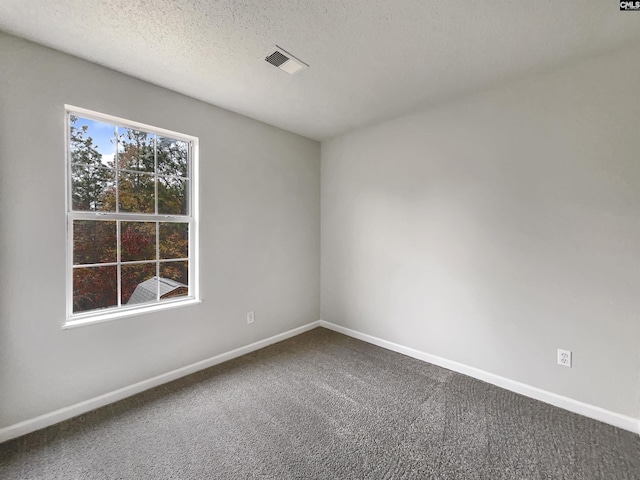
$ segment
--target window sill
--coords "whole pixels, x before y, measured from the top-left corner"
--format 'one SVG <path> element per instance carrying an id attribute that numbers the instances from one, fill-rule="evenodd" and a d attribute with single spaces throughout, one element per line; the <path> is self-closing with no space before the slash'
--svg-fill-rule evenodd
<path id="1" fill-rule="evenodd" d="M 186 300 L 170 301 L 144 306 L 98 314 L 89 314 L 86 316 L 68 318 L 62 329 L 71 329 L 101 323 L 108 322 L 133 316 L 142 315 L 154 312 L 200 304 L 202 300 L 191 298 Z"/>

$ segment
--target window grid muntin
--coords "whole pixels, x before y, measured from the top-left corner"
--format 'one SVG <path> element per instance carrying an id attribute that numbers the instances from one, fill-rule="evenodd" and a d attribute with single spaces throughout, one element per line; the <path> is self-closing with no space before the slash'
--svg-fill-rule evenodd
<path id="1" fill-rule="evenodd" d="M 121 248 L 121 220 L 117 219 L 116 221 L 117 229 L 117 268 L 116 272 L 117 276 L 117 299 L 118 303 L 117 308 L 121 308 L 121 293 L 122 289 L 121 268 L 122 259 Z M 116 200 L 116 206 L 120 203 Z M 116 193 L 118 190 L 116 188 Z M 118 177 L 118 175 L 115 176 Z"/>
<path id="2" fill-rule="evenodd" d="M 159 229 L 160 222 L 155 222 L 156 244 L 156 249 L 155 253 L 156 259 L 156 278 L 160 279 L 160 234 Z M 156 282 L 156 301 L 160 301 L 160 282 Z M 156 211 L 157 209 L 157 196 L 156 198 Z M 156 183 L 156 191 L 157 189 L 157 181 Z"/>
<path id="3" fill-rule="evenodd" d="M 195 259 L 197 255 L 197 245 L 194 197 L 196 173 L 194 160 L 195 146 L 193 138 L 163 129 L 146 129 L 123 120 L 67 106 L 66 115 L 66 154 L 67 214 L 67 255 L 70 266 L 67 276 L 68 306 L 68 318 L 72 323 L 87 318 L 102 316 L 105 314 L 132 311 L 151 305 L 186 302 L 192 300 L 197 300 L 197 263 Z M 114 154 L 114 168 L 103 165 L 93 167 L 114 171 L 115 175 L 115 212 L 73 210 L 73 189 L 71 173 L 71 165 L 86 166 L 71 161 L 70 137 L 71 115 L 85 119 L 111 124 L 115 126 L 116 146 Z M 149 172 L 119 168 L 119 128 L 131 128 L 154 136 L 154 173 L 155 213 L 120 212 L 120 200 L 119 171 L 148 174 Z M 160 286 L 158 281 L 156 302 L 126 306 L 121 303 L 122 292 L 121 265 L 156 263 L 156 275 L 159 279 L 160 263 L 181 262 L 188 264 L 188 273 L 187 296 L 160 299 Z M 115 265 L 111 262 L 100 264 L 73 264 L 73 220 L 100 220 L 116 222 L 117 252 L 117 261 Z M 117 307 L 109 307 L 73 313 L 73 271 L 79 268 L 96 268 L 100 266 L 117 266 Z M 156 260 L 149 260 L 122 262 L 121 257 L 121 221 L 135 221 L 156 222 Z M 187 148 L 187 176 L 158 174 L 157 143 L 158 136 L 183 142 Z M 159 250 L 160 246 L 159 229 L 160 222 L 169 223 L 188 223 L 188 257 L 184 258 L 160 259 Z M 185 189 L 186 214 L 158 214 L 158 182 L 159 178 L 177 179 L 186 182 Z"/>
<path id="4" fill-rule="evenodd" d="M 157 200 L 157 182 L 159 177 L 176 179 L 187 182 L 185 196 L 187 200 L 187 209 L 186 216 L 192 217 L 192 202 L 193 154 L 193 140 L 185 135 L 159 128 L 144 128 L 134 123 L 119 119 L 115 119 L 107 115 L 103 116 L 95 113 L 68 109 L 66 114 L 68 161 L 69 165 L 85 166 L 71 161 L 71 152 L 69 148 L 70 140 L 69 136 L 71 115 L 81 118 L 114 125 L 115 137 L 114 168 L 100 165 L 98 168 L 114 171 L 115 175 L 116 205 L 116 213 L 120 213 L 119 189 L 119 172 L 153 175 L 155 184 L 155 214 L 158 215 Z M 154 136 L 154 172 L 152 173 L 141 170 L 136 170 L 120 168 L 119 156 L 120 152 L 120 128 L 133 130 Z M 159 174 L 157 167 L 157 142 L 158 136 L 179 141 L 185 143 L 187 147 L 187 176 Z M 73 210 L 72 197 L 72 189 L 69 187 L 69 210 L 73 212 L 87 212 L 82 210 Z M 70 167 L 67 176 L 70 178 Z"/>
<path id="5" fill-rule="evenodd" d="M 73 264 L 72 269 L 93 268 L 103 266 L 133 265 L 141 264 L 162 263 L 167 263 L 185 261 L 191 260 L 187 257 L 182 258 L 176 258 L 156 260 L 140 260 L 136 261 L 112 262 L 97 263 L 89 264 Z"/>
<path id="6" fill-rule="evenodd" d="M 150 176 L 154 176 L 160 178 L 169 178 L 178 179 L 186 181 L 190 181 L 188 176 L 174 175 L 160 174 L 156 174 L 149 172 L 127 169 L 122 168 L 118 168 L 118 169 L 104 165 L 100 165 L 98 166 L 92 166 L 89 168 L 94 168 L 113 172 L 115 173 L 116 171 L 120 172 L 136 174 L 140 174 Z M 82 167 L 80 168 L 88 169 L 89 167 L 83 164 L 75 162 L 71 162 L 71 166 Z M 84 210 L 74 210 L 79 212 Z"/>
<path id="7" fill-rule="evenodd" d="M 192 285 L 193 279 L 192 273 L 193 257 L 192 239 L 193 223 L 192 217 L 182 216 L 173 216 L 169 218 L 150 214 L 141 214 L 127 215 L 128 218 L 116 218 L 126 214 L 118 214 L 114 212 L 104 212 L 96 213 L 88 212 L 76 213 L 70 212 L 69 233 L 71 240 L 71 249 L 73 253 L 73 226 L 75 220 L 110 221 L 116 221 L 116 250 L 117 258 L 116 262 L 109 262 L 89 264 L 74 264 L 71 256 L 71 272 L 78 269 L 84 269 L 112 266 L 116 266 L 117 284 L 117 306 L 100 308 L 83 312 L 74 313 L 72 307 L 71 314 L 72 318 L 95 315 L 97 311 L 101 314 L 108 311 L 115 311 L 125 309 L 135 309 L 150 303 L 127 305 L 122 303 L 122 266 L 131 265 L 156 264 L 156 277 L 160 278 L 161 263 L 187 262 L 189 266 L 187 289 L 189 293 L 185 296 L 172 298 L 172 300 L 183 299 L 183 300 L 195 298 Z M 122 230 L 121 223 L 126 222 L 136 221 L 144 215 L 146 223 L 155 223 L 155 249 L 156 259 L 150 260 L 134 260 L 122 261 L 121 234 Z M 188 257 L 160 258 L 160 241 L 159 228 L 161 223 L 179 223 L 188 225 L 188 244 L 189 253 Z M 168 300 L 160 298 L 160 286 L 158 281 L 156 288 L 156 303 Z M 73 288 L 70 292 L 71 305 L 73 306 Z M 73 278 L 71 273 L 71 283 Z"/>

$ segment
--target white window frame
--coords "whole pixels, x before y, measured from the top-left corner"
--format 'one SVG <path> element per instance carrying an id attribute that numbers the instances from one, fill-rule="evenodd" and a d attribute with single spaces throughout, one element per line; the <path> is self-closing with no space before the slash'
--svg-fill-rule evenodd
<path id="1" fill-rule="evenodd" d="M 66 239 L 66 321 L 62 328 L 70 328 L 109 321 L 121 318 L 201 303 L 199 292 L 199 237 L 198 233 L 199 219 L 198 173 L 199 141 L 197 137 L 176 132 L 70 105 L 65 105 L 65 143 Z M 146 132 L 187 142 L 189 146 L 188 215 L 175 215 L 114 212 L 87 212 L 73 211 L 72 203 L 70 133 L 70 115 Z M 85 268 L 90 265 L 73 265 L 73 220 L 134 221 L 156 222 L 156 262 L 160 262 L 157 249 L 159 240 L 157 229 L 160 222 L 189 223 L 189 255 L 187 259 L 189 267 L 188 296 L 184 296 L 161 300 L 151 304 L 131 305 L 121 305 L 121 287 L 120 276 L 118 272 L 118 306 L 77 313 L 73 313 L 73 268 Z M 121 266 L 119 229 L 118 228 L 117 243 L 117 261 L 100 265 L 109 266 Z M 115 166 L 117 179 L 117 157 L 118 153 L 116 148 Z M 172 259 L 168 261 L 177 261 L 180 259 Z M 129 264 L 136 262 L 123 262 Z M 157 206 L 157 194 L 155 200 Z"/>

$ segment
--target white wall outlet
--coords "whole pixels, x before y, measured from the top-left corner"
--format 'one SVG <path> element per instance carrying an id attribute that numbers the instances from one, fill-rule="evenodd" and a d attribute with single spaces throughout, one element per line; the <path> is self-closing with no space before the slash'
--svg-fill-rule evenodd
<path id="1" fill-rule="evenodd" d="M 558 349 L 557 352 L 557 364 L 563 366 L 571 368 L 572 364 L 572 352 L 568 350 Z"/>
<path id="2" fill-rule="evenodd" d="M 251 324 L 254 323 L 255 318 L 254 311 L 251 311 L 246 314 L 247 324 Z"/>

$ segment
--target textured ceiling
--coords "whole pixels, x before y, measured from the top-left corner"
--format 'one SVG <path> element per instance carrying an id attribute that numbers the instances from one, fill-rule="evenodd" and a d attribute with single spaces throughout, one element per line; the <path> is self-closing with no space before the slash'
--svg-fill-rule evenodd
<path id="1" fill-rule="evenodd" d="M 16 35 L 306 136 L 320 140 L 400 115 L 518 76 L 550 69 L 565 62 L 584 58 L 640 40 L 640 12 L 619 12 L 617 0 L 240 0 L 0 0 L 0 30 Z M 261 60 L 267 50 L 276 43 L 310 65 L 309 69 L 292 77 Z"/>

